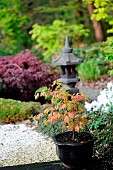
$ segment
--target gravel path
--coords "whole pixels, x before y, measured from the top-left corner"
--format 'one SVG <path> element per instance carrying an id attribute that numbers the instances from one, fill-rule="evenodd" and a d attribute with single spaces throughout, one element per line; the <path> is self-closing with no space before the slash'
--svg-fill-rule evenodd
<path id="1" fill-rule="evenodd" d="M 21 124 L 15 125 L 7 124 L 9 125 L 0 125 L 0 167 L 5 166 L 9 166 L 25 164 L 33 163 L 38 162 L 46 162 L 56 160 L 58 160 L 58 158 L 56 155 L 55 145 L 54 145 L 53 141 L 40 133 L 39 133 L 34 130 L 36 128 L 34 127 L 26 126 L 25 124 Z"/>

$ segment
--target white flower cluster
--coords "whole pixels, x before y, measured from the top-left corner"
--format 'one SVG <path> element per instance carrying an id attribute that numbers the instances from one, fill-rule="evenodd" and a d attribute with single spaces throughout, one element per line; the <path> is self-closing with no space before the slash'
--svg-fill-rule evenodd
<path id="1" fill-rule="evenodd" d="M 107 86 L 104 90 L 100 91 L 100 94 L 97 98 L 97 100 L 95 100 L 91 103 L 86 102 L 85 104 L 85 108 L 88 109 L 86 110 L 90 112 L 91 111 L 96 111 L 101 109 L 101 111 L 106 111 L 104 112 L 110 111 L 112 110 L 113 112 L 113 82 L 109 82 L 107 85 Z"/>

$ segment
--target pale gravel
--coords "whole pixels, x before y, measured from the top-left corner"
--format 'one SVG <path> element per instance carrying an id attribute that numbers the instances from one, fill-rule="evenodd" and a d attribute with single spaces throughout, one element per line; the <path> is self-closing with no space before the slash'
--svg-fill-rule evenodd
<path id="1" fill-rule="evenodd" d="M 31 127 L 24 124 L 19 124 L 15 125 L 9 124 L 7 125 L 0 125 L 0 167 L 6 166 L 10 166 L 26 164 L 40 162 L 46 162 L 56 160 L 58 160 L 58 157 L 56 155 L 56 150 L 55 145 L 52 140 L 40 133 L 35 130 L 36 127 L 35 126 Z"/>

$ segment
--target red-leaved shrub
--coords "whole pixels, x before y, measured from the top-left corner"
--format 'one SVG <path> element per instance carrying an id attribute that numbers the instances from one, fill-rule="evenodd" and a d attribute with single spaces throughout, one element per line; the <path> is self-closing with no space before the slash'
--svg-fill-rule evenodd
<path id="1" fill-rule="evenodd" d="M 24 101 L 32 101 L 34 100 L 34 96 L 35 90 L 36 90 L 42 86 L 45 86 L 50 87 L 54 80 L 58 79 L 59 77 L 59 73 L 57 69 L 56 69 L 52 66 L 49 63 L 45 64 L 43 62 L 33 55 L 33 54 L 30 50 L 26 50 L 14 56 L 6 57 L 0 57 L 0 77 L 6 85 L 6 89 L 4 89 L 0 95 L 0 97 L 9 98 Z"/>

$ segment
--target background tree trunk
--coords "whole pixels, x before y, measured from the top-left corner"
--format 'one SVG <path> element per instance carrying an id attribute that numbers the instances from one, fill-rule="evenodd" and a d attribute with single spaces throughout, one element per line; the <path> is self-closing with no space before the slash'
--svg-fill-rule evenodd
<path id="1" fill-rule="evenodd" d="M 95 31 L 95 35 L 97 42 L 101 42 L 104 38 L 103 30 L 102 27 L 101 22 L 96 20 L 97 19 L 93 19 L 92 21 L 94 30 Z M 88 4 L 87 9 L 88 7 L 89 15 L 92 16 L 94 9 L 94 5 L 92 4 Z"/>

